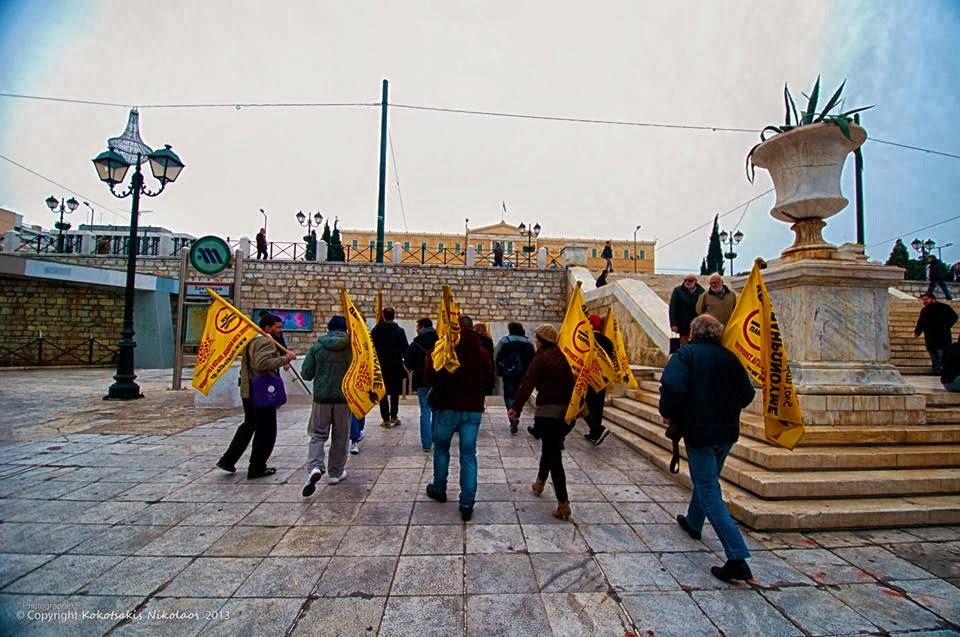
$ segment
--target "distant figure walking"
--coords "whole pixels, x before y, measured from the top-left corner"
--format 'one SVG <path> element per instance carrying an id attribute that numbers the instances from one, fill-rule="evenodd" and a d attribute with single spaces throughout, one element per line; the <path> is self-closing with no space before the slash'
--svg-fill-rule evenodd
<path id="1" fill-rule="evenodd" d="M 942 372 L 942 360 L 944 352 L 952 341 L 951 327 L 956 323 L 958 316 L 951 306 L 938 302 L 932 293 L 922 293 L 919 298 L 923 304 L 915 328 L 915 337 L 923 333 L 926 347 L 930 356 L 933 374 L 939 376 Z"/>
<path id="2" fill-rule="evenodd" d="M 610 272 L 614 271 L 612 260 L 613 252 L 610 240 L 607 240 L 603 249 L 601 253 L 601 258 L 605 259 L 606 263 L 606 270 Z"/>
<path id="3" fill-rule="evenodd" d="M 504 251 L 500 242 L 494 242 L 493 253 L 494 257 L 493 262 L 493 267 L 503 267 L 503 259 Z"/>
<path id="4" fill-rule="evenodd" d="M 526 336 L 522 323 L 512 321 L 507 324 L 508 334 L 497 343 L 494 353 L 494 359 L 497 375 L 501 377 L 503 386 L 503 394 L 505 405 L 508 410 L 512 407 L 517 389 L 530 364 L 535 352 L 534 346 Z M 510 419 L 510 434 L 517 434 L 519 423 L 519 417 Z"/>
<path id="5" fill-rule="evenodd" d="M 406 334 L 402 327 L 394 322 L 395 316 L 395 308 L 385 307 L 382 314 L 384 319 L 371 330 L 371 338 L 380 363 L 386 389 L 386 394 L 380 402 L 381 426 L 387 428 L 400 425 L 401 421 L 398 417 L 399 399 L 405 374 L 404 360 L 409 344 Z"/>
<path id="6" fill-rule="evenodd" d="M 261 228 L 256 236 L 257 260 L 268 259 L 268 246 L 266 236 L 266 228 Z"/>
<path id="7" fill-rule="evenodd" d="M 930 294 L 934 292 L 934 288 L 939 286 L 946 300 L 952 300 L 952 296 L 948 285 L 947 284 L 950 274 L 948 267 L 933 255 L 927 255 L 928 269 L 928 277 L 929 283 L 927 293 Z"/>

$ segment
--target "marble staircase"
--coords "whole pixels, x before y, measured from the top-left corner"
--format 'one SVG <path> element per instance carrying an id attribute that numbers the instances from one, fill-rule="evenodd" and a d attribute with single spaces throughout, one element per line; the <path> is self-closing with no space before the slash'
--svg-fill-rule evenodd
<path id="1" fill-rule="evenodd" d="M 800 446 L 791 452 L 764 441 L 759 397 L 742 415 L 741 438 L 726 462 L 722 478 L 727 502 L 735 518 L 753 529 L 832 529 L 947 524 L 960 524 L 960 394 L 925 389 L 927 423 L 905 426 L 873 418 L 878 424 L 846 425 L 810 425 Z M 638 372 L 639 390 L 629 390 L 609 400 L 604 415 L 606 427 L 640 453 L 667 472 L 671 455 L 671 443 L 664 435 L 665 426 L 657 411 L 659 395 L 659 370 L 646 368 Z M 689 486 L 689 477 L 684 463 L 676 479 Z"/>

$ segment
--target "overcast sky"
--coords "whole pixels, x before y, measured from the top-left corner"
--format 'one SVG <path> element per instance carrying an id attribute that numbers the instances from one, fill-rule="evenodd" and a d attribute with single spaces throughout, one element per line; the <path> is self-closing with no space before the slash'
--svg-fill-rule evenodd
<path id="1" fill-rule="evenodd" d="M 960 82 L 960 2 L 953 0 L 795 2 L 511 1 L 385 2 L 171 0 L 165 2 L 0 0 L 0 114 L 0 206 L 22 213 L 27 222 L 51 227 L 55 219 L 43 202 L 51 194 L 90 202 L 100 223 L 128 224 L 130 199 L 116 200 L 98 180 L 90 160 L 124 129 L 130 105 L 139 105 L 143 140 L 154 149 L 170 143 L 187 166 L 179 179 L 157 198 L 142 201 L 142 222 L 196 235 L 254 236 L 267 210 L 269 239 L 288 242 L 304 235 L 294 217 L 298 210 L 340 217 L 342 228 L 376 229 L 381 80 L 390 80 L 390 157 L 386 229 L 462 233 L 466 217 L 472 227 L 497 223 L 505 200 L 508 223 L 540 223 L 545 236 L 631 239 L 638 223 L 640 239 L 657 240 L 657 271 L 678 271 L 700 267 L 714 214 L 721 213 L 721 228 L 744 232 L 736 270 L 746 269 L 752 256 L 775 257 L 793 241 L 788 225 L 770 218 L 771 182 L 763 170 L 752 185 L 746 180 L 743 160 L 764 126 L 783 122 L 783 83 L 799 98 L 821 73 L 827 96 L 846 78 L 846 108 L 876 104 L 862 119 L 871 139 L 865 145 L 866 242 L 872 259 L 885 260 L 896 237 L 958 244 L 943 250 L 944 261 L 960 260 L 960 134 L 956 123 Z M 857 239 L 853 203 L 829 221 L 824 236 L 836 244 Z M 418 107 L 628 122 L 618 125 L 443 112 Z M 853 201 L 853 156 L 844 172 L 844 193 Z M 83 206 L 70 220 L 76 225 L 90 218 Z"/>

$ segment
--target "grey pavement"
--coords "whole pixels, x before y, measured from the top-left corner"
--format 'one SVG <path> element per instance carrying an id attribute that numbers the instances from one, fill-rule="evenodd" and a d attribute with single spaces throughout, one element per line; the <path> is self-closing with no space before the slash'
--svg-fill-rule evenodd
<path id="1" fill-rule="evenodd" d="M 400 427 L 385 430 L 370 416 L 360 455 L 348 457 L 349 478 L 337 485 L 320 484 L 314 497 L 303 498 L 309 405 L 302 398 L 280 409 L 275 476 L 253 482 L 212 468 L 241 418 L 241 410 L 196 410 L 189 391 L 168 391 L 170 370 L 140 372 L 145 399 L 123 403 L 102 401 L 112 369 L 0 371 L 0 402 L 4 407 L 0 451 L 0 635 L 443 635 L 610 635 L 960 635 L 960 526 L 812 532 L 746 532 L 756 584 L 728 585 L 711 577 L 709 567 L 723 562 L 722 548 L 708 525 L 702 542 L 690 539 L 675 525 L 674 515 L 684 511 L 689 492 L 611 436 L 600 448 L 586 444 L 582 425 L 568 439 L 565 461 L 573 514 L 570 523 L 554 519 L 552 485 L 539 498 L 530 491 L 540 449 L 526 433 L 510 436 L 501 398 L 490 397 L 479 440 L 479 494 L 474 520 L 463 524 L 456 505 L 457 462 L 451 463 L 451 501 L 442 505 L 426 498 L 423 487 L 432 477 L 431 455 L 419 449 L 416 401 L 403 400 Z"/>

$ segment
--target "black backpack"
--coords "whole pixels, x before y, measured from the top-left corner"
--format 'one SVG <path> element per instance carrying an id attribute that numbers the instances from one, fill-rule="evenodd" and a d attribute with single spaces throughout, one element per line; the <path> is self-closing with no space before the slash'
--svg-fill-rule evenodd
<path id="1" fill-rule="evenodd" d="M 501 356 L 497 362 L 497 372 L 500 377 L 513 377 L 520 376 L 524 370 L 519 356 L 516 351 L 511 351 Z"/>

